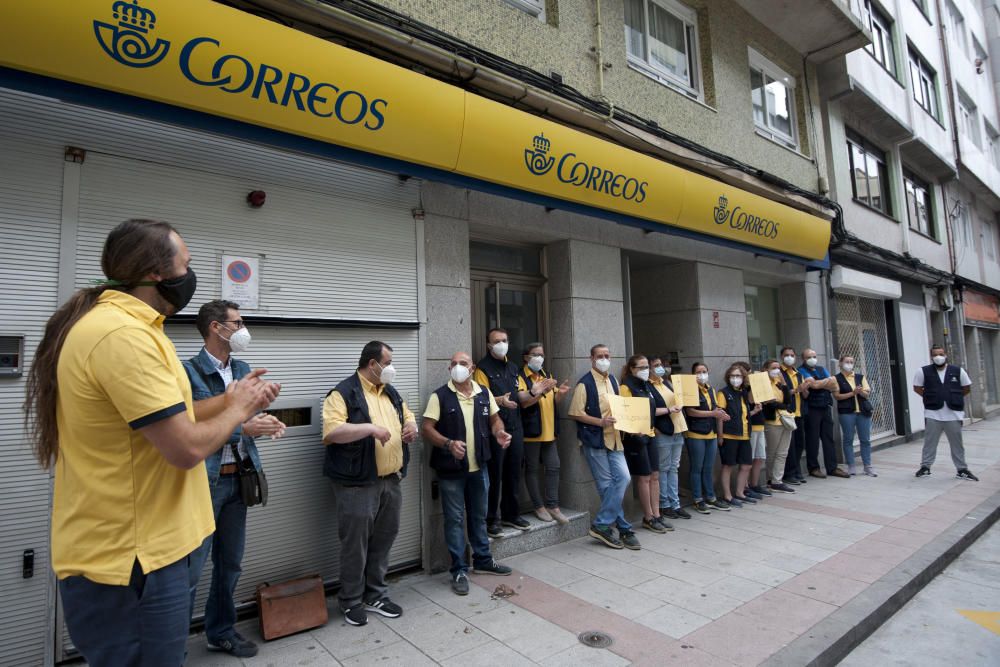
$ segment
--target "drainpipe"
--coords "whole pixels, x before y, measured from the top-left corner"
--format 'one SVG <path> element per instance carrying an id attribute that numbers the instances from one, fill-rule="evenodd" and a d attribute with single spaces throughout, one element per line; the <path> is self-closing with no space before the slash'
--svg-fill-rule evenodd
<path id="1" fill-rule="evenodd" d="M 598 99 L 604 102 L 608 105 L 608 109 L 607 120 L 613 119 L 615 107 L 614 103 L 606 97 L 604 87 L 604 73 L 605 65 L 603 57 L 602 13 L 600 0 L 595 0 L 595 13 L 596 47 L 591 49 L 596 59 L 597 64 L 598 86 Z"/>

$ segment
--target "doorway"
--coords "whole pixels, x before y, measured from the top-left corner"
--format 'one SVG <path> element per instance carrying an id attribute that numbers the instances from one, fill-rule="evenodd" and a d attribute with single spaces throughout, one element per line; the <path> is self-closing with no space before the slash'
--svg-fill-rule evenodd
<path id="1" fill-rule="evenodd" d="M 509 333 L 509 358 L 519 365 L 522 351 L 528 343 L 539 341 L 546 343 L 545 313 L 546 309 L 544 265 L 541 248 L 530 246 L 499 245 L 482 241 L 471 241 L 470 246 L 472 325 L 474 358 L 478 360 L 486 354 L 486 333 L 494 328 L 503 328 Z"/>

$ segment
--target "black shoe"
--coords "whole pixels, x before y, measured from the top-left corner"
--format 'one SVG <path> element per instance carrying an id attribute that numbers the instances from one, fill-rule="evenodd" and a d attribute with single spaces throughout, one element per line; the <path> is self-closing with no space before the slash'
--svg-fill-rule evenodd
<path id="1" fill-rule="evenodd" d="M 707 515 L 711 513 L 708 504 L 703 501 L 699 501 L 693 505 L 694 508 L 698 513 Z"/>
<path id="2" fill-rule="evenodd" d="M 796 478 L 800 484 L 805 484 L 809 481 L 804 477 L 801 476 Z"/>
<path id="3" fill-rule="evenodd" d="M 344 614 L 346 622 L 351 625 L 358 626 L 366 625 L 368 620 L 366 608 L 364 604 L 359 604 L 347 609 L 340 609 Z"/>
<path id="4" fill-rule="evenodd" d="M 512 568 L 498 563 L 494 560 L 492 560 L 487 563 L 473 566 L 473 572 L 483 574 L 489 574 L 499 576 L 507 576 L 512 574 Z"/>
<path id="5" fill-rule="evenodd" d="M 731 507 L 729 503 L 722 499 L 716 499 L 708 502 L 709 505 L 715 509 L 723 511 L 730 511 Z"/>
<path id="6" fill-rule="evenodd" d="M 756 504 L 758 500 L 754 498 L 747 493 L 744 497 L 734 497 L 734 500 L 737 500 L 744 504 Z"/>
<path id="7" fill-rule="evenodd" d="M 686 511 L 682 508 L 678 508 L 673 510 L 673 511 L 676 516 L 672 518 L 678 518 L 687 520 L 691 519 L 691 515 Z"/>
<path id="8" fill-rule="evenodd" d="M 786 484 L 793 485 L 797 486 L 803 483 L 803 481 L 796 478 L 793 478 L 785 481 Z"/>
<path id="9" fill-rule="evenodd" d="M 795 489 L 792 488 L 783 482 L 778 484 L 771 484 L 770 487 L 772 491 L 778 492 L 791 493 L 795 493 Z"/>
<path id="10" fill-rule="evenodd" d="M 772 496 L 773 494 L 768 490 L 767 486 L 762 485 L 760 486 L 752 487 L 751 490 L 761 496 Z"/>
<path id="11" fill-rule="evenodd" d="M 915 477 L 922 477 L 931 475 L 931 471 L 929 467 L 925 466 L 921 466 L 915 474 Z"/>
<path id="12" fill-rule="evenodd" d="M 256 644 L 244 638 L 237 633 L 233 637 L 221 641 L 217 643 L 208 642 L 207 647 L 209 651 L 225 652 L 235 657 L 244 658 L 256 656 L 258 652 L 258 648 Z"/>
<path id="13" fill-rule="evenodd" d="M 403 611 L 401 607 L 391 601 L 388 597 L 385 597 L 365 604 L 366 610 L 390 618 L 396 618 L 402 615 Z"/>
<path id="14" fill-rule="evenodd" d="M 751 488 L 749 488 L 744 491 L 744 496 L 755 501 L 763 499 L 763 494 L 761 494 Z"/>
<path id="15" fill-rule="evenodd" d="M 668 519 L 675 520 L 680 518 L 676 511 L 672 508 L 660 508 L 661 515 L 664 519 Z"/>
<path id="16" fill-rule="evenodd" d="M 653 520 L 666 532 L 671 532 L 675 530 L 672 524 L 666 521 L 662 517 L 658 517 Z"/>
<path id="17" fill-rule="evenodd" d="M 469 594 L 469 582 L 466 573 L 462 572 L 453 576 L 451 584 L 452 589 L 457 595 L 464 596 Z"/>
<path id="18" fill-rule="evenodd" d="M 725 502 L 729 507 L 736 508 L 743 508 L 743 503 L 742 499 L 738 499 L 734 497 L 734 498 L 727 500 L 721 500 L 721 502 Z"/>
<path id="19" fill-rule="evenodd" d="M 621 540 L 624 547 L 631 550 L 640 550 L 641 546 L 633 531 L 620 530 Z"/>
<path id="20" fill-rule="evenodd" d="M 623 549 L 623 544 L 613 533 L 610 527 L 603 527 L 592 525 L 589 530 L 589 535 L 594 538 L 603 543 L 607 546 L 614 549 Z"/>
<path id="21" fill-rule="evenodd" d="M 642 523 L 642 527 L 652 532 L 662 534 L 667 532 L 665 528 L 661 526 L 656 517 L 651 519 L 643 519 Z"/>
<path id="22" fill-rule="evenodd" d="M 491 523 L 487 523 L 487 533 L 489 537 L 499 538 L 503 536 L 503 530 L 499 521 Z"/>
<path id="23" fill-rule="evenodd" d="M 521 517 L 517 517 L 511 520 L 502 520 L 502 525 L 513 527 L 523 531 L 527 531 L 530 527 L 531 524 L 526 520 Z"/>
<path id="24" fill-rule="evenodd" d="M 974 481 L 978 482 L 979 478 L 974 475 L 967 469 L 962 469 L 957 471 L 956 478 L 965 480 L 970 481 Z"/>

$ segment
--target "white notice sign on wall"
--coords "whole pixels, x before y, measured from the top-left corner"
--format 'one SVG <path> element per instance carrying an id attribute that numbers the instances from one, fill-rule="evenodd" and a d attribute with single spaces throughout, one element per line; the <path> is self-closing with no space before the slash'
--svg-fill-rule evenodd
<path id="1" fill-rule="evenodd" d="M 246 257 L 227 255 L 222 255 L 222 283 L 221 298 L 239 304 L 241 310 L 255 310 L 259 308 L 259 257 Z"/>

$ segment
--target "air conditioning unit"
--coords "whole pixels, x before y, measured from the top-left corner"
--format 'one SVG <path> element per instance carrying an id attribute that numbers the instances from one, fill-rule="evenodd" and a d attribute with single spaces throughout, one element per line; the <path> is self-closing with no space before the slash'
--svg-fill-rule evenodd
<path id="1" fill-rule="evenodd" d="M 940 290 L 940 302 L 942 310 L 946 312 L 949 312 L 955 309 L 954 294 L 950 288 L 944 288 Z"/>

